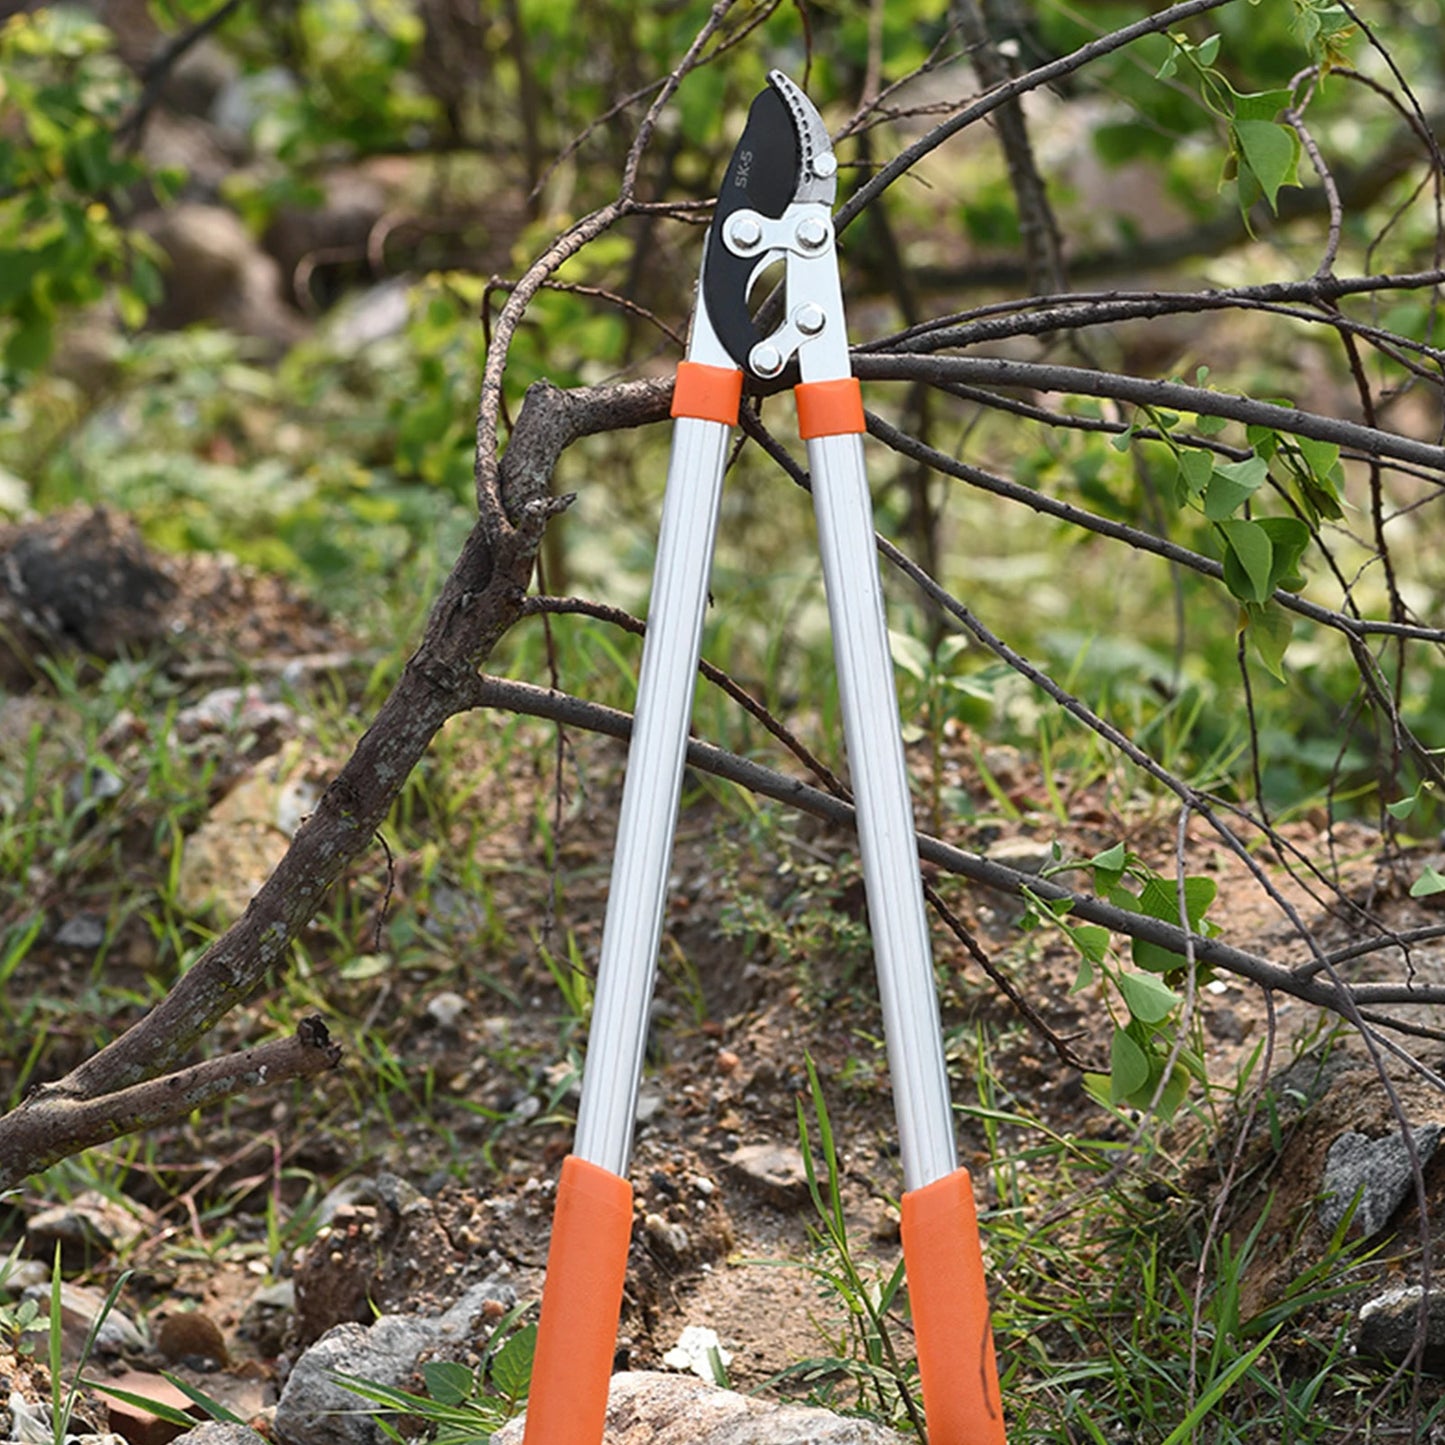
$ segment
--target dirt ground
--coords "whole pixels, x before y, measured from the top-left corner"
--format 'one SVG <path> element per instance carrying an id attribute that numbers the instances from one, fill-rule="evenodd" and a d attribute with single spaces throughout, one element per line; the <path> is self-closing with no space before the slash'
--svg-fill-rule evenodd
<path id="1" fill-rule="evenodd" d="M 144 1222 L 118 1252 L 94 1243 L 74 1273 L 103 1287 L 126 1267 L 120 1306 L 150 1330 L 150 1351 L 249 1415 L 265 1408 L 298 1351 L 338 1321 L 450 1302 L 468 1282 L 493 1275 L 527 1300 L 539 1291 L 557 1168 L 568 1147 L 585 1032 L 542 956 L 596 958 L 623 758 L 619 745 L 571 736 L 558 799 L 549 733 L 496 759 L 502 718 L 459 719 L 452 768 L 475 770 L 466 804 L 490 820 L 469 866 L 481 894 L 447 881 L 461 872 L 440 826 L 433 848 L 368 859 L 346 881 L 335 913 L 306 939 L 305 963 L 218 1030 L 217 1049 L 274 1035 L 300 1003 L 319 1009 L 348 1053 L 337 1073 L 102 1152 L 92 1177 Z M 813 1215 L 796 1150 L 810 1055 L 828 1094 L 854 1244 L 865 1269 L 889 1270 L 897 1257 L 897 1145 L 852 840 L 805 819 L 757 828 L 714 787 L 689 780 L 632 1170 L 637 1206 L 618 1361 L 655 1368 L 688 1324 L 712 1327 L 729 1353 L 731 1381 L 748 1389 L 819 1353 L 840 1326 L 838 1301 L 808 1273 Z M 5 985 L 9 998 L 47 997 L 39 1077 L 55 1077 L 90 1049 L 99 997 L 147 997 L 163 946 L 143 908 L 110 913 L 100 981 L 93 950 L 66 941 L 66 922 L 117 905 L 117 861 L 142 891 L 154 880 L 154 819 L 139 800 L 89 864 L 40 875 L 3 923 L 39 907 L 41 935 Z M 949 786 L 973 803 L 947 830 L 958 846 L 1012 857 L 1052 841 L 1085 858 L 1121 839 L 1160 870 L 1173 866 L 1175 815 L 1104 780 L 1043 779 L 1034 761 L 1008 748 L 987 750 L 991 778 L 1011 799 L 1003 814 L 978 770 L 973 738 L 954 731 L 941 758 Z M 1212 1203 L 1233 1160 L 1229 1226 L 1246 1230 L 1269 1190 L 1281 1219 L 1307 1214 L 1330 1142 L 1346 1127 L 1377 1137 L 1399 1126 L 1365 1046 L 1348 1034 L 1328 1053 L 1327 1088 L 1313 1107 L 1304 1086 L 1281 1134 L 1257 1128 L 1235 1152 L 1250 1090 L 1219 1110 L 1217 1136 L 1179 1186 Z M 979 1099 L 976 1038 L 986 1037 L 992 1097 L 1052 1132 L 1130 1138 L 1130 1122 L 1102 1110 L 951 937 L 938 929 L 936 963 L 957 1103 Z M 171 643 L 178 703 L 234 680 L 238 608 L 254 677 L 298 654 L 324 654 L 325 687 L 355 689 L 344 637 L 263 579 L 175 574 L 189 621 Z M 1439 923 L 1440 913 L 1406 891 L 1421 859 L 1392 860 L 1373 829 L 1309 817 L 1282 829 L 1301 856 L 1329 859 L 1337 894 L 1259 855 L 1327 949 L 1379 930 L 1403 932 Z M 940 878 L 939 886 L 1002 971 L 1081 1057 L 1104 1066 L 1110 1025 L 1094 997 L 1071 992 L 1079 960 L 1061 937 L 1019 931 L 1019 900 Z M 1226 1086 L 1264 1044 L 1255 1078 L 1321 1057 L 1322 1022 L 1315 1010 L 1224 975 L 1195 997 L 1210 1077 Z M 1189 826 L 1188 867 L 1219 884 L 1211 915 L 1236 945 L 1291 964 L 1306 954 L 1277 908 L 1202 821 Z M 324 777 L 327 761 L 304 718 L 278 716 L 212 773 L 211 807 L 299 737 L 309 771 Z M 0 703 L 0 738 L 8 749 L 39 729 L 65 733 L 67 701 L 43 687 Z M 1312 1238 L 1285 1230 L 1259 1257 L 1248 1288 L 1263 1301 L 1301 1264 Z M 1382 1060 L 1411 1123 L 1445 1122 L 1445 1095 L 1390 1055 Z M 992 1200 L 987 1137 L 965 1117 L 958 1138 L 986 1219 Z M 165 1320 L 200 1315 L 218 1332 L 223 1367 L 198 1370 L 193 1321 L 160 1350 Z M 0 1204 L 5 1239 L 88 1176 Z M 117 729 L 109 747 L 123 777 L 151 740 L 144 718 Z M 1399 1277 L 1410 1250 L 1417 1205 L 1407 1202 L 1378 1278 Z M 1428 942 L 1410 950 L 1408 967 L 1419 982 L 1445 983 L 1445 949 Z M 1404 974 L 1397 948 L 1346 965 L 1355 981 Z M 741 897 L 788 924 L 768 937 L 739 926 Z M 1164 1136 L 1165 1156 L 1183 1157 L 1207 1114 Z M 1445 1206 L 1443 1154 L 1424 1173 L 1435 1218 Z M 8 1091 L 33 1040 L 14 1038 L 0 1067 Z M 1404 1039 L 1431 1070 L 1442 1063 L 1440 1042 Z M 999 1147 L 1022 1147 L 1029 1128 L 1004 1126 Z M 313 683 L 303 670 L 289 706 Z M 1151 1145 L 1130 1156 L 1149 1169 Z"/>

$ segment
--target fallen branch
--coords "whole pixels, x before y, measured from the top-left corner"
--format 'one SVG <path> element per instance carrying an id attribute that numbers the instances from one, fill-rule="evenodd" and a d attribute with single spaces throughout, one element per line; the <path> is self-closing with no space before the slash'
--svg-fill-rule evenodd
<path id="1" fill-rule="evenodd" d="M 318 1015 L 301 1019 L 295 1035 L 234 1054 L 206 1060 L 179 1071 L 94 1098 L 73 1095 L 62 1083 L 38 1087 L 5 1120 L 4 1148 L 0 1150 L 0 1192 L 15 1186 L 25 1177 L 79 1151 L 137 1131 L 179 1122 L 194 1112 L 248 1090 L 314 1076 L 338 1066 L 342 1053 Z"/>

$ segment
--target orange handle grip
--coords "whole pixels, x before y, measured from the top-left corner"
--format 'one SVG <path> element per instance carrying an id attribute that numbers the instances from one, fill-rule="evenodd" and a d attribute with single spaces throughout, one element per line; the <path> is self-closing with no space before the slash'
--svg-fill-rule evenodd
<path id="1" fill-rule="evenodd" d="M 628 1181 L 574 1155 L 564 1159 L 557 1194 L 523 1439 L 525 1445 L 591 1445 L 602 1440 L 632 1225 L 632 1190 Z"/>
<path id="2" fill-rule="evenodd" d="M 1006 1440 L 979 1234 L 970 1177 L 961 1167 L 940 1180 L 903 1194 L 901 1201 L 901 1232 L 929 1438 L 933 1445 L 1006 1445 Z"/>

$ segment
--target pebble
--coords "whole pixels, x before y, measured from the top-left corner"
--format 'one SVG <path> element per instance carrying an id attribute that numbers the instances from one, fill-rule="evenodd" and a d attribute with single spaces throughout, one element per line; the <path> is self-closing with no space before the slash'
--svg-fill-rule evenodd
<path id="1" fill-rule="evenodd" d="M 101 946 L 105 938 L 105 921 L 102 916 L 86 911 L 71 916 L 63 922 L 53 938 L 58 947 L 93 952 Z"/>
<path id="2" fill-rule="evenodd" d="M 682 1258 L 688 1253 L 691 1243 L 687 1230 L 682 1224 L 667 1220 L 664 1216 L 654 1213 L 648 1213 L 644 1219 L 644 1230 L 653 1242 L 677 1258 Z"/>
<path id="3" fill-rule="evenodd" d="M 468 1010 L 468 1001 L 456 991 L 445 990 L 433 996 L 426 1004 L 426 1011 L 439 1028 L 446 1030 L 454 1030 L 461 1016 Z"/>
<path id="4" fill-rule="evenodd" d="M 742 1145 L 727 1157 L 727 1163 L 738 1181 L 769 1202 L 786 1208 L 798 1206 L 808 1198 L 807 1174 L 802 1154 L 796 1146 L 776 1143 Z"/>

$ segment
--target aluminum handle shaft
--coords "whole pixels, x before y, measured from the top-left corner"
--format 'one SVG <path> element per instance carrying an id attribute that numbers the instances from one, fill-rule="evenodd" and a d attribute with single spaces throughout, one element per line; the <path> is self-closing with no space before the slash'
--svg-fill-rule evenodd
<path id="1" fill-rule="evenodd" d="M 675 422 L 631 742 L 622 800 L 573 1153 L 617 1175 L 627 1174 L 664 913 L 672 850 L 730 429 L 722 423 L 681 416 Z"/>
<path id="2" fill-rule="evenodd" d="M 876 551 L 872 511 L 860 436 L 850 433 L 809 439 L 808 452 L 858 830 L 906 1187 L 914 1190 L 952 1173 L 958 1165 L 931 952 Z"/>

